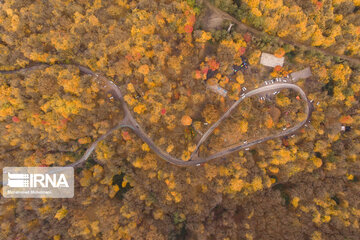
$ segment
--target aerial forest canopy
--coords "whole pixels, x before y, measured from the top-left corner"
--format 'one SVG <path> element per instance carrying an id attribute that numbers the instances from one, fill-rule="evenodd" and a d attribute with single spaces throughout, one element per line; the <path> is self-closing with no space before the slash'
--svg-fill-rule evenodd
<path id="1" fill-rule="evenodd" d="M 256 89 L 281 83 L 294 84 L 306 93 L 307 99 L 293 89 L 270 90 L 244 99 L 199 147 L 199 157 L 206 157 L 239 143 L 245 144 L 281 133 L 308 119 L 304 109 L 311 100 L 311 117 L 302 128 L 288 135 L 274 138 L 195 166 L 179 167 L 164 160 L 130 128 L 124 127 L 115 130 L 99 143 L 89 157 L 75 168 L 75 197 L 67 199 L 30 199 L 0 198 L 0 239 L 173 239 L 313 239 L 358 239 L 360 215 L 360 114 L 360 0 L 198 0 L 114 0 L 47 0 L 2 0 L 0 4 L 0 167 L 45 167 L 66 166 L 76 163 L 95 141 L 119 124 L 126 114 L 120 101 L 106 90 L 99 76 L 108 79 L 119 89 L 132 116 L 160 150 L 185 162 L 190 161 L 199 140 L 244 94 Z M 310 77 L 291 79 L 292 74 L 308 68 L 312 71 Z M 274 66 L 264 64 L 264 55 L 284 63 Z M 78 66 L 84 66 L 96 74 L 87 74 Z"/>

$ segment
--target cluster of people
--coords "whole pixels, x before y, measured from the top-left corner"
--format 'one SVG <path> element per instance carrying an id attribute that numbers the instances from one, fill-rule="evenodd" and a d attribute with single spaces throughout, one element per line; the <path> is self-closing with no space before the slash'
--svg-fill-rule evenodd
<path id="1" fill-rule="evenodd" d="M 248 60 L 247 58 L 242 56 L 241 59 L 242 59 L 242 63 L 239 65 L 233 65 L 233 73 L 230 75 L 235 75 L 239 70 L 244 71 L 242 70 L 248 69 L 249 65 Z M 208 70 L 206 77 L 206 79 L 209 79 L 213 77 L 217 74 L 218 71 L 216 70 L 214 71 L 210 69 L 211 70 Z"/>

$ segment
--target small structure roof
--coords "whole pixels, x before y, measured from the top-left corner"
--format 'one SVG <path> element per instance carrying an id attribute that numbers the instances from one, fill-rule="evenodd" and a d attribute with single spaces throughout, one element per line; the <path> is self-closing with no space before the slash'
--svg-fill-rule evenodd
<path id="1" fill-rule="evenodd" d="M 291 73 L 290 75 L 292 79 L 294 82 L 299 80 L 300 79 L 305 79 L 311 76 L 312 76 L 311 70 L 310 67 L 308 67 L 304 69 L 296 72 Z"/>
<path id="2" fill-rule="evenodd" d="M 261 64 L 265 66 L 274 67 L 280 65 L 278 66 L 283 66 L 284 62 L 284 57 L 279 58 L 271 54 L 262 52 L 264 53 L 261 54 L 260 64 Z"/>

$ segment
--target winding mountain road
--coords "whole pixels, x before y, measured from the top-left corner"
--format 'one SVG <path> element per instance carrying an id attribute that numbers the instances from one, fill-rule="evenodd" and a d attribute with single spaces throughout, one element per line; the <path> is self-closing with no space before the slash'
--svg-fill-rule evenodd
<path id="1" fill-rule="evenodd" d="M 98 143 L 110 135 L 116 130 L 122 128 L 128 128 L 133 130 L 135 134 L 141 138 L 159 157 L 170 163 L 180 166 L 192 166 L 207 162 L 213 159 L 222 157 L 229 154 L 272 139 L 292 134 L 293 133 L 305 125 L 311 116 L 312 110 L 312 105 L 305 93 L 301 88 L 294 84 L 290 83 L 280 82 L 260 87 L 244 94 L 227 110 L 223 116 L 206 131 L 197 144 L 195 150 L 188 161 L 176 158 L 159 148 L 149 136 L 144 131 L 134 118 L 131 113 L 127 105 L 119 88 L 110 80 L 103 75 L 94 72 L 84 66 L 73 64 L 58 64 L 64 66 L 77 66 L 82 73 L 91 75 L 102 87 L 103 85 L 105 91 L 112 94 L 121 104 L 124 112 L 124 117 L 118 124 L 92 143 L 81 158 L 68 166 L 71 167 L 76 167 L 85 162 L 96 147 Z M 306 104 L 305 109 L 306 119 L 292 127 L 277 134 L 265 137 L 249 142 L 236 144 L 207 157 L 203 158 L 199 156 L 199 148 L 219 125 L 223 122 L 240 103 L 247 98 L 271 91 L 276 91 L 283 89 L 291 89 L 299 93 Z M 36 64 L 37 65 L 16 70 L 8 71 L 0 71 L 1 74 L 13 74 L 19 72 L 24 72 L 37 69 L 44 67 L 50 67 L 51 65 L 43 63 Z"/>

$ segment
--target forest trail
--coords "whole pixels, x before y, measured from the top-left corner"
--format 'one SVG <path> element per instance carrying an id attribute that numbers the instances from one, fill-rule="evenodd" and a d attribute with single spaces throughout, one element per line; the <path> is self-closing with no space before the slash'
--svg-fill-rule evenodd
<path id="1" fill-rule="evenodd" d="M 209 0 L 202 0 L 205 5 L 214 13 L 220 17 L 224 19 L 229 20 L 237 24 L 236 29 L 239 31 L 247 31 L 255 35 L 264 37 L 265 36 L 269 36 L 285 43 L 293 45 L 303 49 L 320 52 L 325 55 L 329 55 L 335 57 L 341 58 L 350 62 L 351 64 L 360 66 L 360 59 L 351 57 L 344 55 L 342 55 L 336 54 L 328 50 L 322 49 L 316 47 L 310 46 L 297 42 L 288 39 L 282 38 L 265 33 L 258 30 L 241 22 L 234 17 L 227 13 L 221 10 L 209 2 Z"/>

